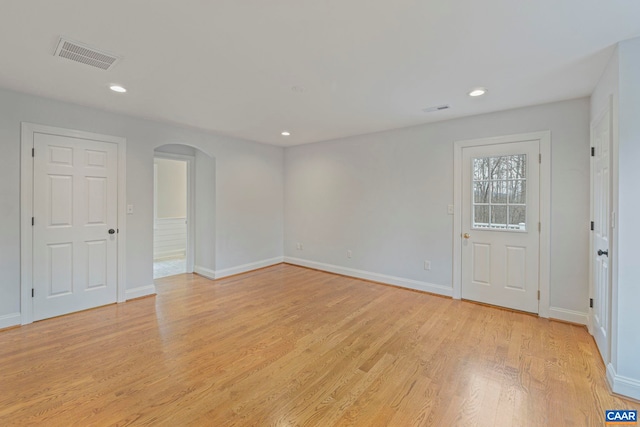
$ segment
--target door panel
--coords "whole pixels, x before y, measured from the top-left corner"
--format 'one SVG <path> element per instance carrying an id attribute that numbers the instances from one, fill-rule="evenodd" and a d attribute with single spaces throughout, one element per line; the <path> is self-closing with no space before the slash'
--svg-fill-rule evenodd
<path id="1" fill-rule="evenodd" d="M 521 247 L 507 246 L 506 249 L 507 254 L 506 261 L 507 278 L 506 287 L 519 290 L 526 291 L 526 275 L 527 247 Z"/>
<path id="2" fill-rule="evenodd" d="M 592 199 L 594 226 L 592 242 L 592 255 L 593 305 L 592 318 L 594 338 L 605 363 L 609 361 L 610 297 L 610 278 L 609 259 L 608 255 L 597 255 L 598 250 L 609 251 L 610 219 L 610 155 L 612 136 L 610 110 L 607 110 L 592 127 L 592 137 L 595 154 L 592 160 Z"/>
<path id="3" fill-rule="evenodd" d="M 50 266 L 50 287 L 48 290 L 48 296 L 59 296 L 73 293 L 73 243 L 61 243 L 59 244 L 48 244 L 48 250 L 49 256 L 46 265 Z"/>
<path id="4" fill-rule="evenodd" d="M 473 250 L 472 254 L 473 260 L 473 282 L 479 284 L 489 285 L 491 281 L 491 245 L 477 243 L 473 243 Z"/>
<path id="5" fill-rule="evenodd" d="M 109 234 L 108 230 L 117 228 L 117 144 L 34 132 L 34 177 L 33 278 L 34 296 L 33 300 L 34 320 L 55 316 L 115 302 L 117 295 L 117 234 Z"/>
<path id="6" fill-rule="evenodd" d="M 537 313 L 538 309 L 539 267 L 539 140 L 534 140 L 463 148 L 462 157 L 463 202 L 462 207 L 462 298 Z"/>

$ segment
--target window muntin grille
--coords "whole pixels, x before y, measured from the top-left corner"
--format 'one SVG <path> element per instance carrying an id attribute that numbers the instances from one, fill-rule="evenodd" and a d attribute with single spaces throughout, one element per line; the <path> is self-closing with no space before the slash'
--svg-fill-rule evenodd
<path id="1" fill-rule="evenodd" d="M 490 229 L 500 231 L 526 231 L 527 167 L 527 154 L 521 154 L 514 155 L 472 158 L 473 193 L 472 200 L 473 209 L 472 228 L 477 229 Z"/>

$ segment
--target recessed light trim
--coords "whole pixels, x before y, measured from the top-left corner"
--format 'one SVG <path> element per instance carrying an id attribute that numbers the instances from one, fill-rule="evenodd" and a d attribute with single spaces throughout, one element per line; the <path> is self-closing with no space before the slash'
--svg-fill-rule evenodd
<path id="1" fill-rule="evenodd" d="M 478 97 L 486 94 L 487 93 L 487 89 L 486 88 L 478 87 L 479 88 L 475 88 L 468 93 L 469 96 L 472 97 Z"/>
<path id="2" fill-rule="evenodd" d="M 114 85 L 110 85 L 110 90 L 111 90 L 118 93 L 126 93 L 127 91 L 127 89 L 120 85 L 112 84 Z"/>
<path id="3" fill-rule="evenodd" d="M 292 134 L 288 131 L 282 131 L 281 134 L 283 136 L 289 136 Z"/>

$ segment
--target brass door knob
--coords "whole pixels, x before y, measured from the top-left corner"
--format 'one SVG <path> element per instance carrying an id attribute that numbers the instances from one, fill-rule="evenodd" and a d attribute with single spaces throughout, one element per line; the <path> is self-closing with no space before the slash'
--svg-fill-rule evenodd
<path id="1" fill-rule="evenodd" d="M 463 236 L 463 238 L 468 239 L 471 237 L 469 233 L 464 233 Z"/>

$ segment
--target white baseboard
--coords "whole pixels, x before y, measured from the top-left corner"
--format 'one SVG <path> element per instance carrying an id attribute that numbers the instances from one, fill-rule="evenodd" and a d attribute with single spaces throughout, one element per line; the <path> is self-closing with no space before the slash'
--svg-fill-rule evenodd
<path id="1" fill-rule="evenodd" d="M 549 307 L 549 318 L 578 324 L 587 325 L 589 324 L 589 317 L 588 313 L 565 309 L 557 307 Z"/>
<path id="2" fill-rule="evenodd" d="M 216 278 L 216 273 L 215 271 L 201 266 L 195 265 L 194 268 L 194 273 L 213 280 Z"/>
<path id="3" fill-rule="evenodd" d="M 283 261 L 283 257 L 278 257 L 274 258 L 241 265 L 217 271 L 207 268 L 198 265 L 194 266 L 194 273 L 213 280 L 247 272 L 258 269 L 282 263 Z"/>
<path id="4" fill-rule="evenodd" d="M 0 329 L 2 329 L 14 326 L 21 325 L 21 313 L 17 312 L 19 313 L 12 313 L 5 315 L 0 316 Z"/>
<path id="5" fill-rule="evenodd" d="M 126 299 L 129 300 L 146 296 L 156 294 L 156 290 L 155 285 L 151 285 L 143 286 L 131 289 L 128 289 L 125 291 L 126 295 Z"/>
<path id="6" fill-rule="evenodd" d="M 616 371 L 610 362 L 607 366 L 606 371 L 607 380 L 613 392 L 625 396 L 638 400 L 640 400 L 640 382 L 639 380 L 617 375 Z"/>
<path id="7" fill-rule="evenodd" d="M 215 272 L 215 277 L 216 279 L 225 277 L 246 272 L 282 263 L 283 261 L 283 257 L 277 257 L 275 258 L 269 259 L 246 264 L 234 267 L 221 270 Z"/>
<path id="8" fill-rule="evenodd" d="M 284 257 L 284 262 L 292 264 L 334 273 L 343 275 L 382 283 L 422 291 L 451 297 L 453 293 L 452 287 L 440 285 L 382 274 L 317 262 L 313 261 L 290 257 Z"/>

